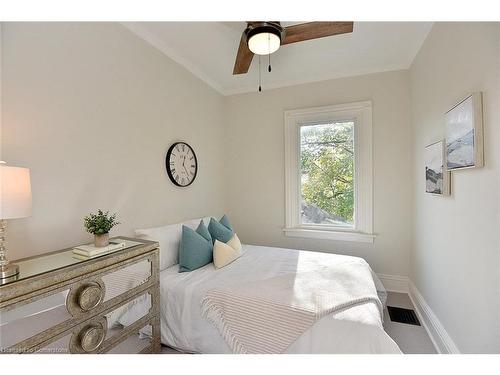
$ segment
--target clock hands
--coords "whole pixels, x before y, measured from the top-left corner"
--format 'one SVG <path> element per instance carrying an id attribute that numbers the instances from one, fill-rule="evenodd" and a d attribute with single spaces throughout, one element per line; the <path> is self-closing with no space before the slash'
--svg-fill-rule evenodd
<path id="1" fill-rule="evenodd" d="M 184 154 L 183 158 L 183 162 L 182 165 L 185 171 L 186 175 L 188 175 L 188 172 L 185 166 L 185 163 L 186 157 Z"/>

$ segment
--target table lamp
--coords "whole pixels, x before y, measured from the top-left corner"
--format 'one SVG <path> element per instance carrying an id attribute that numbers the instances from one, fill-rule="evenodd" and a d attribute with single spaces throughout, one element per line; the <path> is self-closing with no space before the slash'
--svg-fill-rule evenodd
<path id="1" fill-rule="evenodd" d="M 0 279 L 12 277 L 19 273 L 19 269 L 17 265 L 9 263 L 6 256 L 5 238 L 6 220 L 11 219 L 27 217 L 31 215 L 31 207 L 32 203 L 30 179 L 30 174 L 29 169 L 17 167 L 7 166 L 4 162 L 0 162 Z"/>

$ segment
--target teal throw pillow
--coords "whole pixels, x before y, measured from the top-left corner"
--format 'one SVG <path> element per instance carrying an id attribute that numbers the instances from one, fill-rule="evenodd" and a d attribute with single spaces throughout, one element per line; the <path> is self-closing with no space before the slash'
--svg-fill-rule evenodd
<path id="1" fill-rule="evenodd" d="M 222 215 L 224 216 L 219 220 L 219 224 L 220 223 L 225 226 L 225 227 L 229 229 L 234 233 L 234 230 L 231 225 L 227 216 L 226 215 Z"/>
<path id="2" fill-rule="evenodd" d="M 201 234 L 188 227 L 184 226 L 182 228 L 182 236 L 179 251 L 179 263 L 180 267 L 179 272 L 187 272 L 192 271 L 213 262 L 213 246 L 212 241 L 207 239 Z"/>
<path id="3" fill-rule="evenodd" d="M 233 230 L 230 229 L 212 217 L 209 224 L 208 229 L 212 238 L 212 242 L 216 242 L 214 241 L 217 240 L 221 242 L 226 243 L 232 238 L 234 234 Z"/>
<path id="4" fill-rule="evenodd" d="M 209 231 L 207 227 L 204 223 L 203 220 L 201 220 L 196 230 L 196 232 L 202 236 L 208 241 L 211 243 L 212 243 L 212 238 Z"/>

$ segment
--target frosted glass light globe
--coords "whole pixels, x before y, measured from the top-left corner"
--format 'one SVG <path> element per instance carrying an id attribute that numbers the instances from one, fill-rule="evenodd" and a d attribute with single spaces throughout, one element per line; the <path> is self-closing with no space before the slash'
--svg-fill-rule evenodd
<path id="1" fill-rule="evenodd" d="M 271 54 L 279 49 L 280 45 L 280 39 L 276 34 L 266 32 L 262 32 L 254 35 L 248 40 L 248 46 L 250 50 L 255 54 L 260 55 L 266 55 Z"/>

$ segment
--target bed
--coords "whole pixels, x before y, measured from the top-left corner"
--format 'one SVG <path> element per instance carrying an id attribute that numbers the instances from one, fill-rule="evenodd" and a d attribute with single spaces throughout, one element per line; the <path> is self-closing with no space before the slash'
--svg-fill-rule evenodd
<path id="1" fill-rule="evenodd" d="M 179 273 L 179 266 L 175 265 L 165 269 L 160 274 L 161 328 L 161 340 L 163 344 L 187 353 L 232 353 L 233 351 L 214 324 L 202 316 L 201 305 L 203 299 L 209 291 L 222 287 L 229 284 L 260 281 L 283 275 L 296 273 L 306 259 L 329 256 L 338 259 L 355 258 L 339 255 L 260 246 L 243 245 L 243 255 L 231 264 L 221 269 L 216 270 L 212 263 L 191 272 Z M 317 321 L 286 348 L 285 353 L 401 353 L 397 345 L 385 332 L 382 325 L 382 316 L 379 303 L 368 301 L 326 315 Z M 385 304 L 386 292 L 376 275 L 371 273 L 380 301 Z M 121 319 L 127 319 L 127 312 Z"/>

